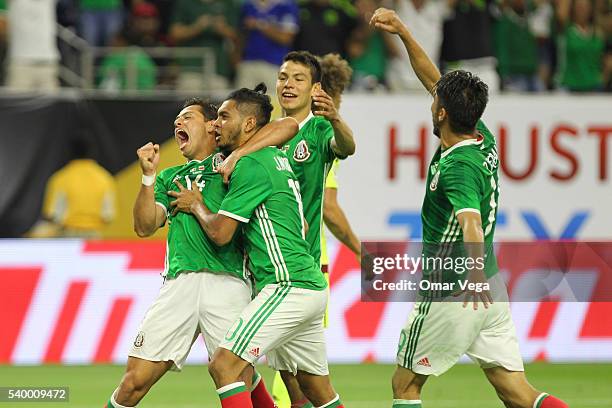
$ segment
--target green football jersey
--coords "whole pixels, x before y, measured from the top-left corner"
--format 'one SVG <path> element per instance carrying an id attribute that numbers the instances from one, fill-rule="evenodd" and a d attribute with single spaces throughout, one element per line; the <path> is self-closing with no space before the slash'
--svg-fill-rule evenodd
<path id="1" fill-rule="evenodd" d="M 310 247 L 310 253 L 320 266 L 321 256 L 321 232 L 324 190 L 325 180 L 333 161 L 336 157 L 331 147 L 331 141 L 334 136 L 334 131 L 329 121 L 322 117 L 311 114 L 300 125 L 300 129 L 297 135 L 286 144 L 283 149 L 286 153 L 300 185 L 304 209 L 304 215 L 309 227 L 306 239 Z"/>
<path id="2" fill-rule="evenodd" d="M 497 272 L 497 265 L 492 245 L 497 214 L 499 193 L 498 168 L 499 161 L 494 137 L 481 120 L 477 125 L 478 138 L 462 141 L 446 149 L 438 148 L 431 161 L 427 178 L 426 191 L 422 208 L 423 240 L 424 247 L 430 249 L 425 251 L 425 256 L 440 255 L 430 253 L 434 250 L 440 253 L 441 243 L 463 243 L 463 233 L 456 216 L 463 212 L 474 212 L 480 214 L 484 233 L 486 262 L 484 267 L 489 278 Z M 453 253 L 464 252 L 461 244 L 453 248 Z"/>
<path id="3" fill-rule="evenodd" d="M 318 264 L 310 254 L 308 244 L 304 238 L 305 225 L 299 184 L 285 154 L 277 148 L 268 147 L 248 155 L 240 159 L 231 177 L 228 193 L 222 203 L 219 213 L 244 223 L 244 246 L 249 259 L 249 268 L 254 277 L 258 292 L 267 284 L 279 283 L 307 289 L 322 290 L 326 288 L 326 282 Z"/>
<path id="4" fill-rule="evenodd" d="M 218 247 L 209 239 L 197 220 L 193 215 L 181 212 L 171 216 L 170 202 L 175 199 L 167 194 L 168 190 L 178 191 L 178 187 L 173 183 L 176 179 L 185 187 L 189 189 L 197 188 L 202 192 L 206 206 L 212 211 L 217 212 L 226 194 L 227 190 L 220 175 L 213 170 L 225 159 L 221 153 L 214 153 L 201 161 L 193 160 L 181 166 L 176 166 L 165 169 L 157 176 L 155 186 L 155 199 L 157 204 L 162 206 L 166 212 L 169 226 L 167 241 L 166 258 L 164 274 L 167 278 L 172 279 L 182 272 L 202 272 L 223 273 L 233 275 L 242 279 L 246 279 L 243 252 L 239 244 L 240 234 L 236 234 L 233 240 L 226 246 Z"/>

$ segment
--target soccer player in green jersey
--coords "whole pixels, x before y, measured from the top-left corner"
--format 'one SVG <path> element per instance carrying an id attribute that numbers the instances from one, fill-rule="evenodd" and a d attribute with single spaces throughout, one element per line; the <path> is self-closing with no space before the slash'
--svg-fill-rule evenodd
<path id="1" fill-rule="evenodd" d="M 316 406 L 334 408 L 342 405 L 329 380 L 323 324 L 323 317 L 328 298 L 326 282 L 319 268 L 319 262 L 310 255 L 309 246 L 305 239 L 307 225 L 304 219 L 299 183 L 286 155 L 275 147 L 268 147 L 242 157 L 231 176 L 228 192 L 217 213 L 211 212 L 205 202 L 184 200 L 181 193 L 177 194 L 177 209 L 196 215 L 206 233 L 218 245 L 228 244 L 241 223 L 243 225 L 245 245 L 249 258 L 249 266 L 255 281 L 257 296 L 245 309 L 228 332 L 214 355 L 209 368 L 224 408 L 252 407 L 244 384 L 239 377 L 244 368 L 266 354 L 272 366 L 282 365 L 289 368 L 296 377 L 309 400 Z M 265 93 L 265 85 L 261 84 L 254 90 L 242 89 L 232 93 L 219 109 L 219 117 L 216 123 L 219 146 L 226 151 L 232 151 L 245 144 L 259 128 L 269 121 L 272 108 L 269 97 Z"/>
<path id="2" fill-rule="evenodd" d="M 219 247 L 206 236 L 195 217 L 189 214 L 173 211 L 168 190 L 179 190 L 177 183 L 184 183 L 190 193 L 201 197 L 204 193 L 208 207 L 218 210 L 227 191 L 220 175 L 214 172 L 225 156 L 216 149 L 214 122 L 217 117 L 217 108 L 196 98 L 187 101 L 175 121 L 175 139 L 187 163 L 165 169 L 155 176 L 160 157 L 159 145 L 149 143 L 140 148 L 137 153 L 143 174 L 141 187 L 134 206 L 134 229 L 140 237 L 150 236 L 168 221 L 169 228 L 164 276 L 164 283 L 156 300 L 144 317 L 129 355 L 126 372 L 119 386 L 107 403 L 108 408 L 133 407 L 142 399 L 154 383 L 169 370 L 180 371 L 198 334 L 202 332 L 208 352 L 211 356 L 228 329 L 251 299 L 252 293 L 250 284 L 245 275 L 243 252 L 235 237 L 227 246 Z M 262 129 L 255 137 L 268 143 L 282 143 L 295 135 L 297 127 L 293 120 L 277 121 Z M 273 407 L 273 402 L 259 381 L 253 391 L 259 402 L 267 395 L 268 404 L 254 404 L 260 407 Z M 249 382 L 253 371 L 249 368 L 244 374 Z"/>
<path id="3" fill-rule="evenodd" d="M 479 78 L 466 71 L 454 71 L 441 76 L 438 70 L 393 10 L 377 9 L 371 20 L 371 25 L 383 31 L 400 36 L 408 52 L 412 67 L 426 89 L 434 98 L 431 108 L 434 134 L 440 138 L 440 145 L 433 157 L 429 168 L 422 212 L 424 246 L 457 242 L 465 244 L 467 255 L 475 259 L 489 254 L 485 270 L 474 267 L 469 271 L 467 281 L 474 283 L 490 283 L 492 288 L 500 282 L 491 248 L 495 226 L 499 196 L 498 161 L 494 137 L 480 119 L 488 100 L 488 88 Z M 456 363 L 462 355 L 466 354 L 479 364 L 505 406 L 515 408 L 563 408 L 567 406 L 563 401 L 534 389 L 527 381 L 505 291 L 498 291 L 506 297 L 501 300 L 491 298 L 492 291 L 466 291 L 463 302 L 451 301 L 452 297 L 435 302 L 423 297 L 415 304 L 406 328 L 401 331 L 397 357 L 398 365 L 392 381 L 394 397 L 393 407 L 421 408 L 421 390 L 429 375 L 441 375 Z"/>

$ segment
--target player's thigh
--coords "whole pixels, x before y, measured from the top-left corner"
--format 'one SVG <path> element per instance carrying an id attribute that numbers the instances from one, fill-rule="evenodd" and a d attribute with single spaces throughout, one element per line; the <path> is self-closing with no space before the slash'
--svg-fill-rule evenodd
<path id="1" fill-rule="evenodd" d="M 199 322 L 209 356 L 212 356 L 219 345 L 228 332 L 231 327 L 251 301 L 252 292 L 251 285 L 243 280 L 233 276 L 225 274 L 202 273 L 201 290 L 201 295 L 199 301 Z"/>
<path id="2" fill-rule="evenodd" d="M 533 403 L 540 393 L 530 385 L 527 380 L 524 371 L 510 371 L 503 367 L 492 367 L 483 369 L 488 381 L 492 384 L 501 400 L 513 407 L 520 408 L 531 408 Z"/>
<path id="3" fill-rule="evenodd" d="M 312 316 L 309 320 L 302 322 L 295 334 L 284 343 L 267 354 L 269 365 L 273 368 L 277 370 L 287 371 L 296 376 L 299 371 L 314 375 L 325 376 L 329 374 L 327 359 L 326 342 L 322 318 L 325 312 L 325 300 L 328 295 L 322 291 L 314 294 L 320 298 L 319 308 Z"/>
<path id="4" fill-rule="evenodd" d="M 261 356 L 283 344 L 295 336 L 304 322 L 309 322 L 316 318 L 321 322 L 327 298 L 325 292 L 309 290 L 283 285 L 266 285 L 244 310 L 227 333 L 227 334 L 219 346 L 229 350 L 246 361 L 253 363 Z"/>
<path id="5" fill-rule="evenodd" d="M 138 332 L 128 356 L 150 361 L 174 361 L 173 370 L 180 371 L 185 361 L 193 343 L 199 333 L 197 305 L 200 287 L 199 283 L 200 277 L 195 273 L 180 274 L 177 278 L 165 281 L 156 299 L 146 313 L 139 327 Z"/>
<path id="6" fill-rule="evenodd" d="M 466 353 L 469 357 L 480 365 L 484 369 L 496 367 L 503 367 L 509 371 L 514 372 L 520 372 L 524 371 L 523 361 L 520 353 L 518 340 L 514 324 L 512 320 L 510 308 L 508 302 L 497 302 L 489 306 L 486 318 L 481 329 Z"/>
<path id="7" fill-rule="evenodd" d="M 397 353 L 397 364 L 415 373 L 425 375 L 440 375 L 452 367 L 467 350 L 478 333 L 485 317 L 486 310 L 482 307 L 475 311 L 471 308 L 463 308 L 462 302 L 450 301 L 422 301 L 415 303 L 406 325 L 401 331 Z"/>

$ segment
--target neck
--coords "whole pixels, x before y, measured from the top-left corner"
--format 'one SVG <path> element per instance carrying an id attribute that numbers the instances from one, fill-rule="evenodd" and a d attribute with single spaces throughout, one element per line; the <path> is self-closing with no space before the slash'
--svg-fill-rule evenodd
<path id="1" fill-rule="evenodd" d="M 213 140 L 213 143 L 207 143 L 206 146 L 196 153 L 193 157 L 187 159 L 190 160 L 195 160 L 200 161 L 204 159 L 212 154 L 216 151 L 216 144 Z"/>
<path id="2" fill-rule="evenodd" d="M 473 139 L 477 137 L 475 134 L 469 134 L 455 133 L 451 131 L 446 131 L 442 130 L 441 135 L 441 144 L 443 149 L 446 149 L 458 143 L 468 139 Z"/>
<path id="3" fill-rule="evenodd" d="M 310 108 L 310 104 L 308 106 L 295 111 L 289 111 L 283 110 L 283 116 L 286 117 L 291 117 L 295 119 L 298 123 L 300 123 L 309 116 L 310 112 L 311 112 Z"/>

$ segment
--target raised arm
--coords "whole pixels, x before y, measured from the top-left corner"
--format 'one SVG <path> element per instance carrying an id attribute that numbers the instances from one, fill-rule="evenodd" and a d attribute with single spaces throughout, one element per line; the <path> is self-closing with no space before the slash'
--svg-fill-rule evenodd
<path id="1" fill-rule="evenodd" d="M 439 70 L 422 48 L 414 38 L 406 26 L 397 15 L 395 11 L 383 8 L 378 8 L 369 23 L 373 26 L 385 32 L 399 35 L 409 55 L 411 65 L 415 73 L 428 92 L 431 93 L 434 86 L 441 77 Z"/>
<path id="2" fill-rule="evenodd" d="M 230 177 L 239 159 L 249 154 L 269 146 L 282 146 L 294 137 L 299 132 L 299 126 L 296 120 L 290 117 L 279 119 L 269 123 L 263 127 L 246 143 L 231 153 L 217 170 L 223 177 L 225 183 L 228 183 Z"/>
<path id="3" fill-rule="evenodd" d="M 156 172 L 160 157 L 158 144 L 149 143 L 137 150 L 137 154 L 143 175 L 143 180 L 133 208 L 134 230 L 139 237 L 146 237 L 151 235 L 156 232 L 159 227 L 163 225 L 166 217 L 166 213 L 162 207 L 156 204 L 154 191 Z"/>

